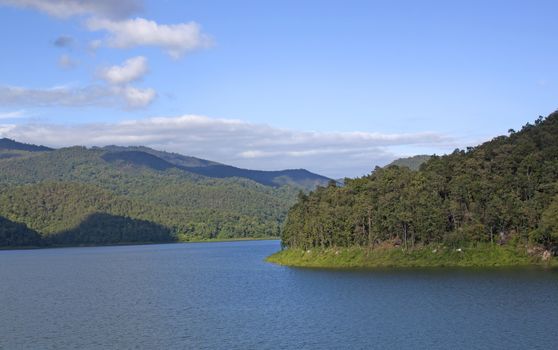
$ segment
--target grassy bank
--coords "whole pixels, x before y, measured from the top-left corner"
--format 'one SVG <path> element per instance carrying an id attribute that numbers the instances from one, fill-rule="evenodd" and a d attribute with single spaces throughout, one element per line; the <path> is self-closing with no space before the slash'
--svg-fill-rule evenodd
<path id="1" fill-rule="evenodd" d="M 269 262 L 287 266 L 302 267 L 341 268 L 368 268 L 391 267 L 492 267 L 537 265 L 558 267 L 558 259 L 554 258 L 549 261 L 542 261 L 541 257 L 528 255 L 525 247 L 502 246 L 489 244 L 484 244 L 473 247 L 466 247 L 459 250 L 442 246 L 429 246 L 406 250 L 399 248 L 370 249 L 361 247 L 319 249 L 304 250 L 298 249 L 286 249 L 270 256 L 265 260 Z"/>

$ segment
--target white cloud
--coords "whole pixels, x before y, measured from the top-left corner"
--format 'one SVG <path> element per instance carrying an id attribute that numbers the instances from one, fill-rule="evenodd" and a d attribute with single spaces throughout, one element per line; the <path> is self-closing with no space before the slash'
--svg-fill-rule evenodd
<path id="1" fill-rule="evenodd" d="M 93 15 L 114 18 L 122 18 L 137 12 L 142 9 L 142 1 L 136 0 L 0 0 L 0 5 L 5 5 L 23 8 L 28 8 L 40 11 L 55 17 L 64 18 L 81 15 Z"/>
<path id="2" fill-rule="evenodd" d="M 136 80 L 140 79 L 147 73 L 148 69 L 147 59 L 142 56 L 137 56 L 139 57 L 134 57 L 127 60 L 121 65 L 117 65 L 101 69 L 99 73 L 99 76 L 106 81 L 111 84 L 117 85 L 126 84 Z"/>
<path id="3" fill-rule="evenodd" d="M 210 38 L 201 32 L 200 26 L 194 22 L 166 25 L 157 23 L 143 18 L 139 18 L 116 21 L 104 18 L 92 18 L 87 21 L 87 26 L 90 31 L 106 31 L 110 34 L 104 43 L 110 47 L 119 48 L 129 48 L 139 46 L 153 46 L 163 48 L 172 58 L 178 58 L 187 52 L 208 47 L 211 43 Z"/>
<path id="4" fill-rule="evenodd" d="M 88 106 L 107 107 L 114 107 L 135 108 L 144 107 L 151 103 L 156 96 L 155 92 L 151 89 L 138 89 L 130 87 L 116 87 L 92 85 L 80 88 L 62 87 L 56 87 L 44 89 L 33 89 L 21 87 L 4 86 L 0 86 L 0 105 L 5 106 L 48 107 L 84 107 Z"/>
<path id="5" fill-rule="evenodd" d="M 100 77 L 111 85 L 113 91 L 126 99 L 128 107 L 135 108 L 145 107 L 151 103 L 156 97 L 156 91 L 150 88 L 144 89 L 133 87 L 127 84 L 140 79 L 147 73 L 148 69 L 147 59 L 143 56 L 139 56 L 128 59 L 121 65 L 117 65 L 101 69 L 98 73 Z"/>
<path id="6" fill-rule="evenodd" d="M 151 103 L 156 97 L 156 90 L 149 88 L 145 89 L 141 89 L 129 86 L 122 88 L 116 88 L 120 95 L 124 97 L 127 102 L 128 107 L 134 108 L 138 108 L 145 107 Z"/>
<path id="7" fill-rule="evenodd" d="M 123 145 L 145 145 L 157 149 L 171 151 L 199 157 L 246 168 L 269 170 L 291 168 L 305 168 L 331 177 L 358 176 L 370 172 L 375 165 L 383 165 L 396 158 L 401 147 L 412 148 L 417 154 L 424 153 L 425 148 L 441 153 L 453 150 L 456 145 L 452 139 L 444 135 L 428 132 L 419 133 L 389 134 L 362 132 L 321 132 L 299 131 L 277 128 L 266 125 L 250 123 L 238 120 L 209 118 L 203 116 L 186 115 L 177 117 L 162 117 L 139 120 L 129 120 L 116 123 L 107 123 L 72 125 L 39 124 L 0 125 L 0 131 L 6 136 L 20 141 L 39 143 L 53 146 L 118 144 Z"/>

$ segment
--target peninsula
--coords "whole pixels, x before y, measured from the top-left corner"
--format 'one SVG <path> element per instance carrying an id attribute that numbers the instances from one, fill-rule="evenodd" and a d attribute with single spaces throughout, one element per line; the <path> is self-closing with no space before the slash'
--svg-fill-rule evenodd
<path id="1" fill-rule="evenodd" d="M 539 117 L 533 124 L 528 123 L 518 132 L 510 129 L 508 136 L 500 136 L 478 146 L 456 151 L 448 155 L 429 157 L 416 172 L 405 166 L 391 165 L 385 168 L 376 168 L 368 176 L 344 180 L 344 186 L 337 186 L 335 181 L 308 194 L 300 194 L 297 202 L 289 211 L 282 237 L 283 250 L 269 257 L 268 261 L 284 265 L 317 267 L 458 266 L 510 266 L 538 264 L 548 266 L 556 265 L 558 246 L 558 111 L 545 118 Z"/>

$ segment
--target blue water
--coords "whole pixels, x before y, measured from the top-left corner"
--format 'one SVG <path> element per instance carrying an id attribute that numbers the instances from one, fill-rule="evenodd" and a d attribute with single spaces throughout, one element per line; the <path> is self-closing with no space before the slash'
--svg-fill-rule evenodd
<path id="1" fill-rule="evenodd" d="M 0 251 L 0 348 L 15 349 L 113 348 L 124 349 L 549 349 L 556 348 L 556 328 L 558 324 L 558 272 L 540 269 L 490 270 L 467 270 L 443 269 L 392 271 L 339 271 L 286 268 L 264 262 L 265 257 L 279 249 L 279 241 L 255 241 L 250 242 L 183 244 Z"/>

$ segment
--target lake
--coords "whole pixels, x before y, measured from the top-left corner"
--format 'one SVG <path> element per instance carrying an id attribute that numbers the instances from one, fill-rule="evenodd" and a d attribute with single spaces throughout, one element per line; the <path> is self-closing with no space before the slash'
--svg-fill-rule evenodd
<path id="1" fill-rule="evenodd" d="M 538 269 L 437 269 L 354 271 L 299 269 L 276 266 L 265 262 L 264 258 L 280 248 L 279 241 L 247 241 L 239 242 L 177 244 L 0 251 L 0 349 L 116 348 L 121 349 L 547 349 L 556 348 L 556 327 L 558 323 L 558 271 Z"/>

